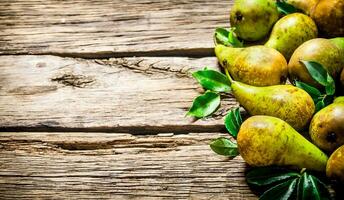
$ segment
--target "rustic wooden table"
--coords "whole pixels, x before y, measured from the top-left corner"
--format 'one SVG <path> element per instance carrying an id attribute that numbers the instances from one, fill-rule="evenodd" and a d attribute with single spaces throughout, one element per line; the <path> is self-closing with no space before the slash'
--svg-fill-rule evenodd
<path id="1" fill-rule="evenodd" d="M 195 121 L 184 116 L 192 101 L 202 90 L 191 76 L 190 72 L 207 66 L 219 69 L 213 53 L 212 35 L 216 27 L 228 26 L 228 14 L 232 1 L 224 0 L 213 1 L 205 0 L 91 0 L 1 0 L 0 5 L 0 191 L 0 199 L 188 199 L 257 199 L 246 184 L 244 178 L 246 166 L 240 157 L 230 160 L 214 154 L 208 146 L 209 141 L 224 133 L 223 116 L 230 108 L 239 106 L 230 95 L 222 104 L 222 109 L 217 112 L 214 118 Z"/>

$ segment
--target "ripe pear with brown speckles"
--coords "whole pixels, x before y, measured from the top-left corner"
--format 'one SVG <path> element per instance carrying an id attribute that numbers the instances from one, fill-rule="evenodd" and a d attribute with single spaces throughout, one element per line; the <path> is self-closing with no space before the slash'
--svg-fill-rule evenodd
<path id="1" fill-rule="evenodd" d="M 327 177 L 334 179 L 336 179 L 344 183 L 344 145 L 335 150 L 335 151 L 330 157 L 328 161 L 326 169 L 326 173 Z"/>
<path id="2" fill-rule="evenodd" d="M 233 79 L 250 85 L 259 86 L 265 86 L 283 84 L 285 83 L 288 75 L 287 62 L 281 53 L 274 49 L 263 46 L 253 46 L 245 48 L 238 48 L 228 47 L 221 45 L 216 45 L 215 49 L 215 53 L 221 65 L 226 69 L 227 68 Z"/>
<path id="3" fill-rule="evenodd" d="M 241 38 L 248 41 L 256 41 L 262 39 L 268 35 L 273 25 L 279 18 L 279 13 L 276 5 L 275 0 L 235 0 L 232 8 L 230 14 L 230 22 L 231 26 L 236 28 L 235 33 Z"/>
<path id="4" fill-rule="evenodd" d="M 253 116 L 244 121 L 240 128 L 237 138 L 237 141 L 240 154 L 247 163 L 252 166 L 269 166 L 273 165 L 280 166 L 290 166 L 299 169 L 306 168 L 310 170 L 321 171 L 325 171 L 328 158 L 326 154 L 324 153 L 295 130 L 286 122 L 278 118 L 267 116 Z"/>
<path id="5" fill-rule="evenodd" d="M 314 80 L 312 78 L 308 72 L 307 68 L 299 60 L 311 61 L 315 61 L 321 64 L 334 79 L 336 79 L 340 73 L 344 65 L 344 58 L 341 49 L 330 40 L 322 38 L 317 38 L 308 41 L 304 43 L 296 49 L 291 58 L 288 64 L 289 75 L 292 80 L 296 79 L 316 87 L 321 87 L 321 85 Z"/>
<path id="6" fill-rule="evenodd" d="M 273 28 L 269 39 L 265 44 L 265 46 L 276 49 L 277 50 L 284 55 L 288 61 L 295 49 L 305 42 L 311 39 L 316 38 L 318 33 L 317 28 L 315 22 L 311 18 L 304 14 L 298 13 L 294 13 L 285 16 L 276 22 Z"/>
<path id="7" fill-rule="evenodd" d="M 236 81 L 230 79 L 232 92 L 236 99 L 245 109 L 250 115 L 265 115 L 277 117 L 287 122 L 297 130 L 303 130 L 308 126 L 311 119 L 315 110 L 315 106 L 313 101 L 311 97 L 308 93 L 301 89 L 291 85 L 278 85 L 262 87 L 258 87 L 249 85 Z"/>
<path id="8" fill-rule="evenodd" d="M 286 2 L 300 9 L 310 16 L 316 23 L 319 29 L 319 31 L 322 35 L 326 35 L 328 37 L 340 37 L 344 36 L 344 0 L 286 0 Z"/>
<path id="9" fill-rule="evenodd" d="M 332 152 L 340 146 L 344 144 L 344 97 L 337 97 L 333 103 L 325 107 L 315 114 L 310 124 L 309 133 L 314 144 L 316 144 L 320 148 L 328 152 Z"/>

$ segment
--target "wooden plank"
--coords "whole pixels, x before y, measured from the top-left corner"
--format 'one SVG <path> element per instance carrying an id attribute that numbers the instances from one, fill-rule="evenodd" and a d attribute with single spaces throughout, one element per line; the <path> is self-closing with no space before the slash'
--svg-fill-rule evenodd
<path id="1" fill-rule="evenodd" d="M 64 131 L 68 130 L 79 131 L 100 131 L 141 133 L 146 132 L 170 132 L 181 133 L 209 131 L 220 131 L 224 129 L 222 118 L 230 108 L 239 106 L 231 95 L 223 98 L 221 109 L 213 117 L 195 121 L 185 115 L 194 98 L 200 94 L 203 90 L 190 75 L 191 71 L 208 66 L 218 69 L 216 58 L 203 58 L 195 59 L 183 57 L 150 57 L 122 58 L 106 60 L 91 60 L 68 58 L 53 56 L 0 56 L 0 130 L 37 130 Z"/>
<path id="2" fill-rule="evenodd" d="M 246 166 L 241 157 L 230 160 L 224 157 L 216 155 L 211 151 L 208 145 L 210 140 L 221 134 L 215 133 L 204 133 L 169 136 L 170 135 L 150 136 L 135 136 L 128 134 L 77 133 L 1 133 L 0 142 L 0 199 L 143 199 L 257 199 L 245 183 L 244 174 Z"/>
<path id="3" fill-rule="evenodd" d="M 134 0 L 92 0 L 59 1 L 51 0 L 2 0 L 0 4 L 0 54 L 39 54 L 62 55 L 80 57 L 97 58 L 126 56 L 169 55 L 186 55 L 201 56 L 213 54 L 213 44 L 212 37 L 215 27 L 229 26 L 229 10 L 234 0 L 220 0 L 216 1 L 200 0 L 177 1 L 163 0 L 138 1 Z"/>

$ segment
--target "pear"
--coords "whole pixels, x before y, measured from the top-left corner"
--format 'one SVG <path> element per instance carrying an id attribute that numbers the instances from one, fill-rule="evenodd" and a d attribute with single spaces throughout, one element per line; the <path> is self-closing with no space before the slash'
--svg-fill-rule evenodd
<path id="1" fill-rule="evenodd" d="M 344 37 L 336 37 L 338 38 L 334 38 L 330 39 L 331 42 L 337 46 L 337 48 L 341 49 L 344 53 Z"/>
<path id="2" fill-rule="evenodd" d="M 344 0 L 286 0 L 286 2 L 300 9 L 312 18 L 316 23 L 318 27 L 321 34 L 330 37 L 340 37 L 344 35 Z"/>
<path id="3" fill-rule="evenodd" d="M 236 0 L 231 10 L 230 15 L 230 21 L 231 27 L 236 27 L 235 31 L 238 36 L 243 39 L 249 41 L 256 41 L 261 39 L 268 35 L 273 25 L 279 18 L 279 13 L 276 5 L 274 0 Z"/>
<path id="4" fill-rule="evenodd" d="M 265 86 L 281 84 L 285 83 L 288 75 L 287 62 L 283 56 L 283 55 L 274 49 L 263 46 L 253 46 L 245 48 L 238 48 L 228 47 L 221 45 L 217 45 L 215 48 L 215 53 L 221 65 L 226 69 L 228 69 L 233 79 L 252 85 L 259 86 Z"/>
<path id="5" fill-rule="evenodd" d="M 240 128 L 237 138 L 237 141 L 240 154 L 247 163 L 252 166 L 269 166 L 273 165 L 280 166 L 290 166 L 299 169 L 305 168 L 317 171 L 325 171 L 328 158 L 327 155 L 306 139 L 287 123 L 279 118 L 268 116 L 253 116 L 244 121 Z"/>
<path id="6" fill-rule="evenodd" d="M 261 87 L 252 86 L 236 81 L 230 79 L 232 92 L 236 99 L 245 109 L 250 115 L 265 115 L 277 117 L 285 121 L 299 131 L 304 130 L 308 125 L 311 120 L 313 114 L 315 110 L 315 106 L 313 101 L 311 97 L 308 93 L 301 89 L 291 85 L 280 85 Z"/>
<path id="7" fill-rule="evenodd" d="M 322 35 L 326 35 L 328 37 L 337 37 L 344 36 L 344 1 L 342 0 L 320 0 L 316 6 L 311 13 L 311 16 L 315 21 L 318 27 L 320 32 Z"/>
<path id="8" fill-rule="evenodd" d="M 294 13 L 285 16 L 279 20 L 277 22 L 274 26 L 271 33 L 270 37 L 265 44 L 265 46 L 273 48 L 277 50 L 283 54 L 287 60 L 290 58 L 296 48 L 300 46 L 304 42 L 317 37 L 317 29 L 316 25 L 312 19 L 306 15 L 299 13 Z"/>
<path id="9" fill-rule="evenodd" d="M 285 0 L 285 2 L 286 2 L 301 10 L 308 15 L 310 15 L 313 8 L 315 7 L 319 0 Z"/>
<path id="10" fill-rule="evenodd" d="M 332 152 L 340 146 L 344 144 L 344 97 L 340 97 L 335 100 L 335 102 L 325 107 L 315 114 L 310 124 L 309 133 L 314 144 L 320 148 L 328 152 Z"/>
<path id="11" fill-rule="evenodd" d="M 334 103 L 344 103 L 344 96 L 340 96 L 340 97 L 335 98 Z"/>
<path id="12" fill-rule="evenodd" d="M 319 87 L 321 86 L 316 81 L 312 79 L 308 72 L 307 68 L 299 61 L 302 60 L 311 61 L 315 61 L 323 65 L 323 66 L 335 80 L 341 71 L 344 64 L 344 58 L 342 55 L 342 51 L 332 42 L 329 39 L 317 38 L 308 41 L 304 43 L 299 47 L 295 51 L 292 56 L 288 64 L 289 77 L 293 80 L 297 79 L 314 86 Z"/>
<path id="13" fill-rule="evenodd" d="M 340 147 L 339 147 L 330 157 L 328 161 L 326 169 L 326 173 L 327 177 L 334 179 L 337 179 L 343 183 L 344 183 L 344 145 Z"/>

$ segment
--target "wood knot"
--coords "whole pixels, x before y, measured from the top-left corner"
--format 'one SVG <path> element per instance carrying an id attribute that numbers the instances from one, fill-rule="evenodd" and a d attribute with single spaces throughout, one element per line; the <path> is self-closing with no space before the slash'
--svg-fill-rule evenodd
<path id="1" fill-rule="evenodd" d="M 78 87 L 79 88 L 84 88 L 91 85 L 95 82 L 95 79 L 93 77 L 81 75 L 76 75 L 72 73 L 68 72 L 69 73 L 64 73 L 51 78 L 51 81 L 55 81 L 66 86 Z"/>

